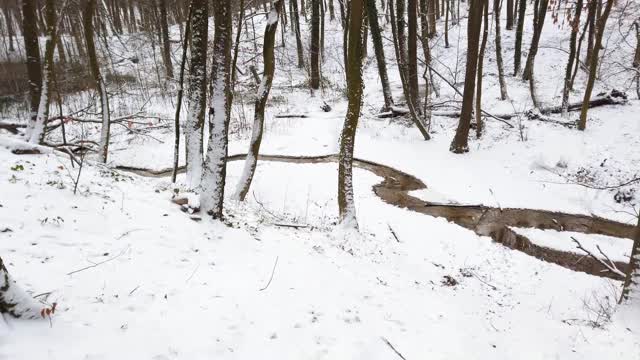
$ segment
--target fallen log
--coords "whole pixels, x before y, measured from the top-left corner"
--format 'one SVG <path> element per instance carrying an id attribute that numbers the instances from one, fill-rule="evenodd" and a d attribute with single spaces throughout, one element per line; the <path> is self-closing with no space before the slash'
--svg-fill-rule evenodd
<path id="1" fill-rule="evenodd" d="M 0 129 L 6 130 L 11 133 L 14 134 L 18 134 L 20 133 L 19 129 L 23 129 L 26 128 L 26 124 L 19 124 L 3 122 L 0 122 Z"/>

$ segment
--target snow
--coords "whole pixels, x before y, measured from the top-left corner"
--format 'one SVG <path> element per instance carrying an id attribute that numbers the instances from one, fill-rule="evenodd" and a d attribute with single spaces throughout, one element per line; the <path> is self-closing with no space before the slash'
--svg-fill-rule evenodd
<path id="1" fill-rule="evenodd" d="M 199 195 L 187 191 L 200 176 L 180 173 L 177 184 L 171 184 L 168 177 L 142 177 L 113 169 L 117 164 L 162 169 L 170 167 L 173 153 L 173 122 L 150 120 L 151 126 L 135 125 L 158 140 L 132 133 L 123 126 L 113 126 L 109 166 L 99 165 L 90 154 L 83 168 L 77 195 L 72 194 L 77 168 L 72 168 L 66 155 L 50 151 L 37 156 L 13 154 L 8 150 L 26 145 L 10 135 L 0 133 L 0 232 L 0 253 L 15 282 L 30 295 L 51 291 L 48 301 L 59 304 L 52 322 L 6 319 L 0 326 L 0 358 L 11 359 L 291 359 L 398 359 L 386 340 L 407 359 L 636 359 L 640 349 L 638 298 L 623 307 L 614 307 L 622 283 L 566 269 L 512 250 L 443 219 L 426 216 L 382 202 L 371 189 L 382 180 L 366 170 L 354 168 L 353 193 L 359 232 L 338 226 L 336 163 L 298 164 L 260 161 L 246 202 L 232 201 L 233 189 L 243 175 L 243 161 L 228 163 L 224 222 L 196 221 L 170 200 L 177 193 L 197 208 Z M 411 194 L 435 202 L 543 209 L 601 216 L 632 224 L 631 203 L 616 203 L 612 191 L 590 189 L 567 183 L 576 174 L 591 173 L 600 184 L 614 184 L 637 173 L 640 163 L 639 100 L 631 99 L 628 105 L 591 109 L 586 132 L 541 122 L 512 118 L 513 128 L 487 118 L 485 137 L 470 140 L 470 153 L 458 156 L 447 151 L 458 120 L 434 115 L 430 141 L 424 141 L 417 130 L 398 119 L 376 118 L 383 102 L 371 46 L 366 64 L 363 109 L 356 140 L 355 157 L 391 166 L 420 178 L 428 188 Z M 266 113 L 261 154 L 310 155 L 336 154 L 347 104 L 343 96 L 342 37 L 339 21 L 327 22 L 324 72 L 328 87 L 311 95 L 306 91 L 304 70 L 295 69 L 295 46 L 277 50 L 278 68 Z M 539 96 L 542 104 L 559 104 L 566 55 L 551 47 L 567 47 L 569 33 L 547 20 L 536 63 Z M 495 114 L 531 109 L 527 84 L 507 75 L 510 101 L 499 101 L 493 42 L 488 41 L 482 107 Z M 629 239 L 518 228 L 536 244 L 577 252 L 569 237 L 574 235 L 589 250 L 599 245 L 610 258 L 624 261 L 631 251 Z M 243 119 L 253 119 L 252 98 L 256 89 L 242 85 L 251 82 L 249 73 L 239 76 L 240 96 L 235 96 L 229 135 L 229 155 L 244 153 L 253 137 Z M 465 21 L 461 27 L 451 27 L 449 50 L 444 48 L 441 37 L 432 41 L 434 66 L 458 86 L 463 82 L 464 58 Z M 633 85 L 617 70 L 633 50 L 613 27 L 621 14 L 612 12 L 610 37 L 603 67 L 619 75 L 602 75 L 594 93 L 620 84 Z M 112 96 L 113 117 L 124 115 L 146 102 L 146 112 L 172 118 L 174 109 L 164 97 L 150 90 L 143 99 Z M 153 80 L 151 49 L 143 37 L 123 37 L 129 48 L 113 48 L 140 58 L 140 65 L 115 64 L 115 71 Z M 402 103 L 401 89 L 391 47 L 387 41 L 389 76 L 397 105 Z M 514 31 L 502 31 L 506 73 L 511 75 Z M 89 100 L 85 93 L 68 97 L 64 111 L 73 111 Z M 433 103 L 459 99 L 447 85 L 439 81 L 440 96 Z M 250 34 L 241 47 L 239 65 L 254 55 Z M 580 72 L 570 101 L 579 101 L 585 76 Z M 84 127 L 91 140 L 99 139 L 100 123 Z M 602 321 L 597 303 L 614 314 L 610 322 Z M 81 125 L 69 123 L 67 136 L 77 139 Z M 225 102 L 217 95 L 212 103 L 220 115 Z M 527 16 L 525 50 L 531 35 L 531 16 Z M 307 118 L 275 118 L 279 114 L 305 114 Z M 459 283 L 453 287 L 442 283 L 447 275 Z M 327 114 L 319 109 L 325 101 L 333 107 Z M 256 18 L 257 30 L 268 21 Z"/>

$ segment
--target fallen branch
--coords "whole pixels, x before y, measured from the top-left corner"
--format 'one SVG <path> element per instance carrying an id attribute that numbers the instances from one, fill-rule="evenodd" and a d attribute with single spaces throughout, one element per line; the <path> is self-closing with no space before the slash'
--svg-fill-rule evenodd
<path id="1" fill-rule="evenodd" d="M 397 242 L 400 243 L 400 241 L 398 237 L 392 227 L 388 224 L 388 227 L 391 233 Z"/>
<path id="2" fill-rule="evenodd" d="M 571 236 L 571 238 L 577 245 L 577 249 L 581 250 L 587 255 L 597 261 L 601 264 L 609 271 L 623 278 L 626 276 L 624 272 L 618 269 L 614 262 L 604 253 L 598 245 L 595 245 L 600 253 L 607 261 L 605 261 L 600 258 L 596 256 L 588 250 L 583 247 L 582 245 L 575 237 Z"/>
<path id="3" fill-rule="evenodd" d="M 275 118 L 308 118 L 308 116 L 303 114 L 278 114 L 280 115 L 275 115 Z"/>
<path id="4" fill-rule="evenodd" d="M 129 249 L 128 245 L 122 252 L 115 256 L 106 260 L 85 267 L 68 273 L 65 275 L 70 275 L 89 269 L 94 268 L 98 266 L 114 260 L 120 257 L 125 254 L 125 252 Z"/>

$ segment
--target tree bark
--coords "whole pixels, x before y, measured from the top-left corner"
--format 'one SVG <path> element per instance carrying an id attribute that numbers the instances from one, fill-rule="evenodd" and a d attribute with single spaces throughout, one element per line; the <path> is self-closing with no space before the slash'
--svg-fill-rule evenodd
<path id="1" fill-rule="evenodd" d="M 203 172 L 203 131 L 206 106 L 208 31 L 208 0 L 192 0 L 193 14 L 192 13 L 191 60 L 188 79 L 187 105 L 188 105 L 186 124 L 184 126 L 186 165 L 186 184 L 189 189 L 200 191 L 201 180 Z"/>
<path id="2" fill-rule="evenodd" d="M 167 15 L 167 0 L 156 0 L 159 2 L 160 14 L 160 23 L 163 47 L 162 52 L 165 69 L 166 77 L 170 79 L 174 78 L 173 69 L 171 54 L 171 47 L 169 35 Z"/>
<path id="3" fill-rule="evenodd" d="M 357 224 L 353 186 L 353 155 L 356 131 L 361 109 L 363 88 L 362 77 L 362 50 L 361 31 L 363 24 L 363 15 L 364 11 L 363 0 L 350 0 L 350 18 L 349 25 L 347 81 L 348 91 L 348 107 L 340 140 L 340 150 L 338 162 L 338 199 L 340 223 L 344 226 L 357 229 Z"/>
<path id="4" fill-rule="evenodd" d="M 369 23 L 369 27 L 373 44 L 378 67 L 378 71 L 381 83 L 385 105 L 385 110 L 389 110 L 394 104 L 387 71 L 386 62 L 380 27 L 378 21 L 378 14 L 376 6 L 376 0 L 365 0 L 367 16 Z"/>
<path id="5" fill-rule="evenodd" d="M 520 72 L 521 68 L 521 59 L 522 45 L 524 25 L 526 9 L 527 0 L 519 0 L 518 11 L 518 15 L 516 33 L 515 47 L 514 52 L 514 70 L 513 77 L 517 76 Z"/>
<path id="6" fill-rule="evenodd" d="M 429 38 L 433 38 L 437 35 L 436 20 L 436 4 L 437 0 L 427 0 L 428 2 L 428 12 Z"/>
<path id="7" fill-rule="evenodd" d="M 407 55 L 407 72 L 410 94 L 410 99 L 413 103 L 414 108 L 419 109 L 418 75 L 417 70 L 417 29 L 418 25 L 417 22 L 418 4 L 417 0 L 408 0 L 407 14 L 408 16 L 408 31 L 407 46 L 408 50 Z"/>
<path id="8" fill-rule="evenodd" d="M 311 0 L 312 11 L 311 20 L 311 33 L 310 56 L 311 67 L 310 76 L 310 85 L 312 89 L 319 89 L 320 85 L 320 0 Z"/>
<path id="9" fill-rule="evenodd" d="M 571 32 L 568 61 L 565 73 L 564 83 L 562 97 L 562 117 L 566 118 L 568 114 L 569 96 L 571 88 L 571 76 L 574 62 L 576 59 L 576 55 L 577 39 L 580 26 L 580 22 L 583 0 L 577 0 L 576 4 L 575 13 L 571 23 Z"/>
<path id="10" fill-rule="evenodd" d="M 275 71 L 275 61 L 274 52 L 275 40 L 279 18 L 282 11 L 283 4 L 283 0 L 277 0 L 273 5 L 267 19 L 267 25 L 265 29 L 263 48 L 264 74 L 259 88 L 255 105 L 253 129 L 249 148 L 242 173 L 235 196 L 239 200 L 243 202 L 248 192 L 255 172 L 263 133 L 264 119 L 264 114 Z"/>
<path id="11" fill-rule="evenodd" d="M 223 215 L 224 189 L 226 180 L 226 160 L 228 153 L 228 130 L 232 98 L 230 79 L 231 69 L 232 25 L 231 10 L 231 0 L 216 0 L 214 10 L 215 29 L 213 51 L 214 57 L 212 65 L 212 94 L 209 121 L 209 137 L 202 183 L 202 191 L 200 199 L 201 210 L 210 215 L 215 219 L 221 219 Z"/>
<path id="12" fill-rule="evenodd" d="M 501 0 L 494 0 L 494 4 L 495 30 L 495 40 L 496 56 L 496 60 L 498 71 L 498 75 L 500 87 L 501 100 L 506 100 L 508 97 L 507 87 L 505 79 L 503 61 L 502 55 L 501 32 L 500 16 L 499 15 L 501 12 Z M 508 12 L 513 10 L 506 9 Z"/>
<path id="13" fill-rule="evenodd" d="M 589 65 L 589 76 L 585 91 L 578 127 L 579 130 L 585 130 L 588 110 L 589 109 L 588 105 L 594 85 L 598 64 L 598 58 L 600 49 L 602 46 L 602 40 L 607 20 L 609 16 L 614 0 L 608 0 L 604 11 L 597 20 L 596 28 L 595 41 L 594 47 L 593 47 Z"/>
<path id="14" fill-rule="evenodd" d="M 184 89 L 184 78 L 189 40 L 191 33 L 191 25 L 193 13 L 193 1 L 190 1 L 188 13 L 188 17 L 186 21 L 182 46 L 182 53 L 179 77 L 179 85 L 175 115 L 174 120 L 175 133 L 174 152 L 174 164 L 172 176 L 172 182 L 175 183 L 178 171 L 179 161 L 180 135 L 180 115 L 182 104 Z"/>
<path id="15" fill-rule="evenodd" d="M 475 108 L 476 130 L 476 137 L 481 138 L 484 128 L 484 124 L 482 120 L 482 106 L 481 108 L 482 92 L 483 66 L 484 58 L 488 36 L 489 27 L 488 12 L 488 0 L 483 0 L 484 4 L 483 6 L 484 10 L 484 21 L 482 39 L 478 57 L 478 63 L 476 93 Z"/>
<path id="16" fill-rule="evenodd" d="M 450 147 L 450 151 L 456 153 L 463 153 L 468 152 L 468 136 L 473 112 L 473 108 L 475 89 L 475 82 L 478 58 L 479 37 L 482 24 L 484 2 L 488 0 L 470 0 L 467 34 L 467 53 L 464 90 L 462 107 L 459 122 L 455 136 Z"/>
<path id="17" fill-rule="evenodd" d="M 545 19 L 549 0 L 535 0 L 534 7 L 533 34 L 523 74 L 523 80 L 528 80 L 533 74 L 533 68 L 539 45 L 539 43 Z"/>
<path id="18" fill-rule="evenodd" d="M 635 79 L 636 77 L 636 93 L 639 100 L 640 98 L 640 19 L 636 20 L 634 24 L 636 33 L 636 48 L 635 53 L 634 60 L 632 65 L 636 72 Z"/>
<path id="19" fill-rule="evenodd" d="M 110 122 L 108 94 L 106 88 L 105 83 L 101 74 L 95 46 L 93 20 L 96 10 L 96 0 L 86 0 L 83 18 L 85 35 L 85 39 L 87 47 L 87 54 L 89 59 L 89 63 L 95 86 L 97 92 L 100 100 L 102 119 L 102 124 L 100 146 L 100 161 L 106 163 L 108 152 L 110 132 Z"/>
<path id="20" fill-rule="evenodd" d="M 506 26 L 506 30 L 511 30 L 513 29 L 514 19 L 514 0 L 507 0 L 507 13 Z M 499 12 L 494 15 L 499 19 L 500 17 L 500 12 Z"/>
<path id="21" fill-rule="evenodd" d="M 295 29 L 296 44 L 297 50 L 298 68 L 304 68 L 304 51 L 301 34 L 299 15 L 297 0 L 290 0 L 293 8 L 292 19 L 293 26 Z"/>
<path id="22" fill-rule="evenodd" d="M 30 117 L 29 128 L 33 128 L 36 121 L 40 99 L 40 92 L 42 84 L 42 74 L 38 36 L 36 8 L 35 0 L 23 0 L 22 5 L 23 35 L 25 46 L 27 74 L 29 83 Z"/>
<path id="23" fill-rule="evenodd" d="M 17 285 L 9 273 L 1 257 L 0 258 L 0 315 L 6 314 L 15 318 L 32 319 L 42 318 L 41 311 L 44 307 L 20 288 Z"/>
<path id="24" fill-rule="evenodd" d="M 635 233 L 632 251 L 631 253 L 629 265 L 627 269 L 626 277 L 623 286 L 621 297 L 619 300 L 619 304 L 630 304 L 633 302 L 635 306 L 640 306 L 640 217 L 638 217 L 638 221 Z"/>
<path id="25" fill-rule="evenodd" d="M 40 91 L 40 100 L 38 108 L 36 120 L 29 133 L 29 142 L 34 143 L 41 143 L 44 138 L 46 124 L 49 114 L 49 107 L 51 96 L 51 82 L 53 78 L 54 64 L 54 55 L 56 40 L 56 29 L 57 21 L 55 0 L 46 0 L 46 41 L 44 62 L 42 72 L 42 81 Z"/>

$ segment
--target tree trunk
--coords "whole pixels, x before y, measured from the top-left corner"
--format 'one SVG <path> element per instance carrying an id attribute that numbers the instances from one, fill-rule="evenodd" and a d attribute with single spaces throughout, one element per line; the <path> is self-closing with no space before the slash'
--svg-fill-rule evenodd
<path id="1" fill-rule="evenodd" d="M 445 19 L 445 28 L 444 32 L 445 40 L 445 48 L 449 48 L 450 47 L 449 42 L 449 25 L 448 27 L 449 19 L 449 6 L 450 0 L 445 0 L 446 4 Z"/>
<path id="2" fill-rule="evenodd" d="M 244 16 L 245 16 L 245 5 L 244 0 L 240 0 L 239 5 L 239 9 L 236 35 L 234 45 L 234 53 L 232 63 L 232 73 L 231 77 L 232 83 L 232 90 L 235 89 L 235 85 L 237 80 L 237 62 L 238 58 L 242 32 Z"/>
<path id="3" fill-rule="evenodd" d="M 23 36 L 25 44 L 26 60 L 27 74 L 29 83 L 30 105 L 30 118 L 29 127 L 30 129 L 35 126 L 40 100 L 40 92 L 42 84 L 42 74 L 38 36 L 36 8 L 35 0 L 23 0 L 22 3 Z"/>
<path id="4" fill-rule="evenodd" d="M 311 33 L 310 56 L 311 67 L 310 76 L 310 85 L 312 89 L 319 89 L 320 85 L 320 13 L 320 0 L 311 0 L 312 11 L 311 20 Z"/>
<path id="5" fill-rule="evenodd" d="M 418 75 L 417 70 L 417 26 L 418 0 L 408 0 L 408 6 L 407 10 L 408 20 L 408 31 L 407 46 L 408 50 L 407 63 L 407 72 L 410 95 L 410 99 L 413 103 L 414 108 L 419 109 Z"/>
<path id="6" fill-rule="evenodd" d="M 290 0 L 293 10 L 292 17 L 292 21 L 295 33 L 296 41 L 297 52 L 298 66 L 300 69 L 304 68 L 304 51 L 301 34 L 299 15 L 297 0 Z"/>
<path id="7" fill-rule="evenodd" d="M 178 170 L 180 141 L 180 115 L 182 104 L 184 89 L 184 78 L 189 40 L 191 33 L 191 24 L 193 13 L 193 5 L 191 1 L 189 5 L 188 17 L 186 21 L 182 46 L 182 54 L 180 66 L 179 81 L 179 87 L 177 97 L 177 102 L 174 121 L 175 131 L 174 154 L 174 164 L 172 176 L 172 182 L 175 184 Z"/>
<path id="8" fill-rule="evenodd" d="M 565 74 L 562 98 L 562 117 L 567 117 L 568 115 L 569 97 L 571 85 L 571 76 L 574 62 L 576 59 L 576 55 L 577 39 L 580 26 L 580 22 L 583 0 L 577 0 L 576 5 L 575 14 L 571 23 L 571 33 L 568 62 Z"/>
<path id="9" fill-rule="evenodd" d="M 363 88 L 362 75 L 362 50 L 361 31 L 363 24 L 363 0 L 350 0 L 350 18 L 349 25 L 347 81 L 348 93 L 348 107 L 340 140 L 340 150 L 338 164 L 338 199 L 340 223 L 344 226 L 357 229 L 357 224 L 353 186 L 353 155 L 356 131 L 361 109 Z"/>
<path id="10" fill-rule="evenodd" d="M 40 143 L 44 140 L 45 127 L 49 114 L 49 107 L 51 95 L 51 80 L 53 79 L 54 63 L 54 55 L 56 40 L 56 27 L 57 23 L 56 14 L 55 0 L 46 0 L 46 36 L 45 55 L 42 73 L 42 82 L 40 90 L 40 99 L 35 124 L 29 133 L 29 142 L 34 143 Z"/>
<path id="11" fill-rule="evenodd" d="M 532 76 L 533 68 L 538 49 L 540 39 L 546 15 L 549 0 L 535 0 L 534 5 L 533 34 L 523 74 L 523 80 L 528 80 Z"/>
<path id="12" fill-rule="evenodd" d="M 224 189 L 226 180 L 226 160 L 228 153 L 228 130 L 232 98 L 230 79 L 232 36 L 231 0 L 216 0 L 214 9 L 215 31 L 213 46 L 214 59 L 212 65 L 212 95 L 209 119 L 209 137 L 202 183 L 202 191 L 200 199 L 201 210 L 210 215 L 215 219 L 221 219 L 223 215 Z"/>
<path id="13" fill-rule="evenodd" d="M 189 189 L 200 191 L 201 180 L 203 172 L 203 131 L 206 108 L 208 29 L 208 0 L 192 0 L 192 9 L 191 61 L 188 79 L 189 89 L 187 93 L 187 103 L 188 107 L 186 123 L 184 127 L 186 163 L 186 184 Z"/>
<path id="14" fill-rule="evenodd" d="M 636 47 L 634 59 L 633 63 L 633 67 L 636 72 L 635 79 L 636 77 L 636 91 L 638 99 L 640 99 L 640 20 L 636 20 L 635 24 L 636 38 Z"/>
<path id="15" fill-rule="evenodd" d="M 393 99 L 387 72 L 384 50 L 380 28 L 378 21 L 378 13 L 376 7 L 376 0 L 366 0 L 366 10 L 371 34 L 371 38 L 373 43 L 378 67 L 378 71 L 381 83 L 385 105 L 385 110 L 389 110 L 393 105 Z"/>
<path id="16" fill-rule="evenodd" d="M 99 97 L 101 106 L 102 122 L 100 149 L 100 161 L 106 163 L 107 158 L 110 133 L 109 104 L 108 99 L 108 95 L 104 81 L 101 74 L 95 46 L 93 20 L 96 10 L 96 0 L 86 0 L 83 18 L 84 23 L 85 39 L 87 47 L 87 53 L 89 60 L 90 69 L 93 77 L 95 87 Z"/>
<path id="17" fill-rule="evenodd" d="M 619 301 L 620 304 L 632 304 L 636 307 L 640 307 L 640 216 L 639 216 L 634 238 L 633 246 L 625 280 L 623 284 L 623 288 L 620 300 Z"/>
<path id="18" fill-rule="evenodd" d="M 518 11 L 518 15 L 516 33 L 515 47 L 514 52 L 514 70 L 513 77 L 517 76 L 520 72 L 521 68 L 521 59 L 522 45 L 524 25 L 526 9 L 527 0 L 519 0 Z"/>
<path id="19" fill-rule="evenodd" d="M 495 29 L 495 40 L 496 56 L 496 60 L 498 71 L 498 75 L 500 87 L 501 100 L 505 100 L 508 98 L 507 87 L 505 79 L 503 61 L 502 56 L 501 33 L 501 29 L 500 18 L 499 14 L 501 13 L 501 0 L 494 0 L 494 5 Z M 511 11 L 508 8 L 507 11 Z"/>
<path id="20" fill-rule="evenodd" d="M 6 314 L 16 318 L 33 319 L 42 318 L 41 311 L 44 307 L 20 288 L 17 285 L 9 273 L 1 257 L 0 258 L 0 315 Z"/>
<path id="21" fill-rule="evenodd" d="M 602 40 L 607 20 L 609 16 L 614 0 L 608 0 L 604 11 L 598 19 L 596 26 L 595 42 L 589 64 L 589 75 L 584 96 L 583 104 L 578 125 L 578 130 L 585 130 L 586 127 L 587 115 L 589 107 L 588 105 L 594 85 L 598 64 L 599 51 L 602 46 Z"/>
<path id="22" fill-rule="evenodd" d="M 427 131 L 430 127 L 431 121 L 431 96 L 432 78 L 428 75 L 432 73 L 430 69 L 431 63 L 431 56 L 429 44 L 429 39 L 428 35 L 429 31 L 428 12 L 428 7 L 427 0 L 420 0 L 420 10 L 421 32 L 421 36 L 420 38 L 423 52 L 425 67 L 423 77 L 425 84 L 425 97 L 423 113 L 426 126 L 427 126 Z"/>
<path id="23" fill-rule="evenodd" d="M 428 12 L 429 38 L 433 38 L 437 35 L 436 20 L 436 4 L 437 0 L 427 0 L 428 2 Z"/>
<path id="24" fill-rule="evenodd" d="M 274 76 L 275 68 L 274 48 L 278 22 L 283 6 L 283 0 L 278 0 L 273 4 L 267 20 L 267 25 L 265 29 L 263 49 L 264 72 L 262 81 L 258 90 L 257 98 L 255 103 L 254 120 L 249 150 L 244 165 L 243 173 L 242 173 L 235 196 L 238 200 L 243 201 L 248 193 L 256 168 L 261 141 L 262 140 L 264 121 L 264 112 Z"/>
<path id="25" fill-rule="evenodd" d="M 514 0 L 507 0 L 507 13 L 506 26 L 506 30 L 511 30 L 513 29 L 514 19 Z M 494 14 L 498 19 L 500 19 L 500 12 Z"/>
<path id="26" fill-rule="evenodd" d="M 328 3 L 328 7 L 330 15 L 330 21 L 336 20 L 335 19 L 335 13 L 333 0 L 329 0 Z"/>
<path id="27" fill-rule="evenodd" d="M 14 45 L 15 31 L 13 24 L 12 13 L 10 6 L 9 1 L 7 0 L 2 8 L 4 14 L 6 25 L 9 44 L 9 52 L 15 51 Z"/>
<path id="28" fill-rule="evenodd" d="M 488 10 L 488 0 L 484 0 L 484 21 L 482 38 L 478 58 L 477 82 L 476 89 L 475 111 L 476 125 L 476 137 L 481 138 L 484 128 L 484 124 L 482 120 L 482 112 L 481 108 L 482 92 L 483 65 L 489 29 Z"/>
<path id="29" fill-rule="evenodd" d="M 475 89 L 475 81 L 478 61 L 479 39 L 483 16 L 483 7 L 486 0 L 470 0 L 467 34 L 467 53 L 465 79 L 462 107 L 458 127 L 455 136 L 450 147 L 450 151 L 457 153 L 463 153 L 468 152 L 468 136 L 473 112 L 473 108 Z"/>
<path id="30" fill-rule="evenodd" d="M 593 46 L 595 33 L 596 20 L 599 16 L 598 12 L 599 4 L 602 0 L 590 0 L 588 4 L 588 17 L 587 19 L 588 27 L 587 48 L 585 60 L 585 64 L 590 64 L 591 55 L 593 50 Z"/>
<path id="31" fill-rule="evenodd" d="M 162 39 L 163 46 L 162 50 L 163 60 L 165 68 L 166 77 L 170 79 L 174 78 L 173 69 L 171 54 L 171 47 L 169 35 L 167 15 L 167 6 L 166 4 L 167 0 L 156 0 L 159 2 L 160 14 L 160 24 Z"/>

